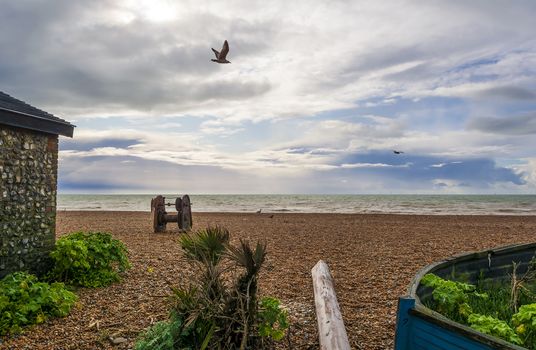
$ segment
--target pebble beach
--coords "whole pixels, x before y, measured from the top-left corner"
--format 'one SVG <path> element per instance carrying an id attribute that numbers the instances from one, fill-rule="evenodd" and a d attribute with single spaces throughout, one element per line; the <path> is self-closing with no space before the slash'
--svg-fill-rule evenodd
<path id="1" fill-rule="evenodd" d="M 310 270 L 321 259 L 328 263 L 335 282 L 336 292 L 352 349 L 393 349 L 398 297 L 404 295 L 411 280 L 417 271 L 428 264 L 457 254 L 517 243 L 527 243 L 536 240 L 536 216 L 500 216 L 353 214 L 315 214 L 193 213 L 194 230 L 211 225 L 222 225 L 230 230 L 232 243 L 244 238 L 254 242 L 262 239 L 267 243 L 268 251 L 266 264 L 260 278 L 260 294 L 278 297 L 289 311 L 291 326 L 289 335 L 279 347 L 283 349 L 318 349 L 313 293 Z M 168 307 L 166 298 L 171 288 L 179 283 L 187 283 L 193 273 L 177 243 L 179 232 L 172 224 L 168 224 L 168 233 L 153 234 L 149 212 L 77 211 L 60 211 L 57 215 L 57 236 L 80 230 L 109 232 L 126 244 L 132 266 L 125 274 L 122 281 L 106 288 L 78 290 L 79 303 L 69 316 L 27 329 L 22 335 L 1 340 L 0 349 L 132 349 L 138 333 L 156 322 L 166 319 Z"/>

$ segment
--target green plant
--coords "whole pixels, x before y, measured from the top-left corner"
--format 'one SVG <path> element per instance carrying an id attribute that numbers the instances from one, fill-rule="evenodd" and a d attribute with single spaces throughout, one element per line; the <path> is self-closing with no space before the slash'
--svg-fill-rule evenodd
<path id="1" fill-rule="evenodd" d="M 510 286 L 504 281 L 482 278 L 477 281 L 476 285 L 478 291 L 485 291 L 488 296 L 487 298 L 478 297 L 472 294 L 469 295 L 469 303 L 472 308 L 473 312 L 478 314 L 492 316 L 501 320 L 509 321 L 514 313 L 512 308 L 510 307 L 511 293 Z"/>
<path id="2" fill-rule="evenodd" d="M 426 286 L 433 288 L 432 296 L 436 304 L 433 308 L 446 316 L 455 320 L 466 320 L 468 316 L 473 313 L 472 307 L 468 304 L 470 294 L 478 298 L 486 299 L 489 296 L 485 293 L 478 293 L 475 286 L 470 284 L 443 279 L 433 274 L 427 274 L 421 279 L 421 283 Z"/>
<path id="3" fill-rule="evenodd" d="M 192 259 L 201 262 L 208 262 L 212 265 L 218 264 L 222 255 L 226 251 L 226 247 L 229 241 L 229 231 L 225 228 L 218 226 L 203 229 L 196 232 L 183 235 L 179 240 L 180 245 L 187 256 Z"/>
<path id="4" fill-rule="evenodd" d="M 54 250 L 50 255 L 54 261 L 54 266 L 49 276 L 50 279 L 57 280 L 71 284 L 87 287 L 100 287 L 108 285 L 119 280 L 119 273 L 124 271 L 130 267 L 127 255 L 127 249 L 121 241 L 112 238 L 109 233 L 97 232 L 77 232 L 60 238 L 57 242 Z"/>
<path id="5" fill-rule="evenodd" d="M 140 335 L 135 345 L 135 350 L 174 350 L 178 344 L 176 340 L 182 336 L 183 337 L 187 335 L 184 329 L 184 321 L 174 313 L 169 321 L 164 321 L 158 322 Z"/>
<path id="6" fill-rule="evenodd" d="M 279 301 L 274 298 L 266 298 L 259 302 L 257 298 L 258 289 L 257 278 L 266 257 L 266 244 L 258 243 L 252 248 L 248 241 L 242 240 L 236 247 L 229 244 L 229 233 L 227 229 L 215 226 L 182 236 L 179 242 L 186 256 L 199 273 L 191 281 L 190 285 L 183 285 L 173 289 L 172 299 L 173 307 L 169 322 L 154 329 L 151 337 L 145 335 L 138 341 L 137 350 L 144 350 L 152 347 L 144 347 L 149 338 L 160 344 L 170 344 L 170 337 L 173 338 L 173 349 L 261 349 L 268 348 L 274 340 L 282 340 L 288 326 L 287 313 L 279 307 Z M 178 325 L 176 331 L 172 331 L 171 323 Z M 174 323 L 176 319 L 180 319 L 180 323 Z M 166 349 L 158 347 L 154 349 Z"/>
<path id="7" fill-rule="evenodd" d="M 433 288 L 432 293 L 432 300 L 425 300 L 426 305 L 453 320 L 470 326 L 478 331 L 507 340 L 515 344 L 521 344 L 529 349 L 536 349 L 536 296 L 534 292 L 536 288 L 536 261 L 533 257 L 525 273 L 517 277 L 517 263 L 513 264 L 513 270 L 510 281 L 487 278 L 482 273 L 476 287 L 468 284 L 452 281 L 446 281 L 432 274 L 427 275 L 422 279 L 423 285 Z M 518 312 L 514 314 L 516 305 L 520 305 Z"/>
<path id="8" fill-rule="evenodd" d="M 229 238 L 229 231 L 222 227 L 216 226 L 183 235 L 179 240 L 179 242 L 186 256 L 193 262 L 203 271 L 203 275 L 200 281 L 203 289 L 207 291 L 209 299 L 214 300 L 220 298 L 223 292 L 223 286 L 220 277 L 222 270 L 219 264 L 227 249 Z"/>
<path id="9" fill-rule="evenodd" d="M 514 344 L 521 345 L 523 344 L 523 342 L 513 329 L 504 321 L 498 319 L 491 316 L 482 315 L 478 314 L 471 314 L 468 318 L 468 322 L 471 328 L 483 333 L 497 337 L 508 341 Z"/>
<path id="10" fill-rule="evenodd" d="M 248 241 L 240 239 L 240 244 L 236 247 L 228 246 L 226 255 L 236 268 L 242 269 L 235 280 L 234 285 L 229 290 L 223 315 L 231 320 L 224 329 L 225 333 L 224 338 L 231 339 L 231 343 L 243 350 L 249 344 L 255 344 L 260 341 L 257 329 L 257 314 L 258 310 L 257 289 L 258 291 L 257 281 L 258 275 L 266 256 L 266 245 L 262 243 L 257 243 L 253 251 Z"/>
<path id="11" fill-rule="evenodd" d="M 140 335 L 135 345 L 135 350 L 174 350 L 174 337 L 171 328 L 171 323 L 166 321 L 162 321 L 155 324 Z"/>
<path id="12" fill-rule="evenodd" d="M 512 316 L 512 323 L 515 328 L 516 326 L 516 332 L 524 339 L 525 343 L 530 344 L 536 344 L 536 304 L 527 304 L 521 306 L 518 312 Z"/>
<path id="13" fill-rule="evenodd" d="M 63 317 L 67 315 L 77 299 L 76 295 L 66 289 L 63 283 L 55 283 L 49 284 L 45 282 L 39 282 L 37 276 L 22 272 L 18 272 L 5 276 L 0 282 L 0 335 L 4 335 L 8 333 L 16 333 L 20 332 L 23 326 L 42 323 L 50 317 Z"/>
<path id="14" fill-rule="evenodd" d="M 288 313 L 280 307 L 280 302 L 278 299 L 270 297 L 264 297 L 260 302 L 258 315 L 259 319 L 259 333 L 261 337 L 269 337 L 277 341 L 281 340 L 285 335 L 286 330 L 289 326 L 288 319 Z"/>
<path id="15" fill-rule="evenodd" d="M 214 297 L 206 290 L 201 289 L 194 285 L 190 285 L 186 287 L 173 288 L 172 300 L 174 301 L 174 307 L 172 311 L 171 319 L 177 318 L 181 319 L 181 327 L 179 332 L 175 334 L 175 343 L 178 349 L 183 349 L 191 348 L 194 349 L 206 348 L 212 338 L 216 325 L 216 320 L 221 313 L 223 302 Z"/>

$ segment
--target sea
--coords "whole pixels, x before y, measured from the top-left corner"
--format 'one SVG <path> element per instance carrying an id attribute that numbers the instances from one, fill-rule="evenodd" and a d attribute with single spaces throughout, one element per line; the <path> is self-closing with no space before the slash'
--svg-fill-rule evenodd
<path id="1" fill-rule="evenodd" d="M 264 213 L 375 213 L 404 214 L 450 215 L 536 215 L 536 195 L 190 195 L 193 212 L 227 212 L 254 213 L 260 210 Z M 150 202 L 154 195 L 124 194 L 105 195 L 85 194 L 59 194 L 57 200 L 57 210 L 86 211 L 150 211 Z M 173 203 L 178 195 L 169 194 L 165 196 L 167 202 Z"/>

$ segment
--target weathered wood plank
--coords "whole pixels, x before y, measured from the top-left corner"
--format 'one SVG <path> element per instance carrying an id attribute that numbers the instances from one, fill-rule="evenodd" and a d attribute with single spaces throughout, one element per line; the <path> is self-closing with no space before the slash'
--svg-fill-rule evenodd
<path id="1" fill-rule="evenodd" d="M 337 300 L 335 291 L 333 285 L 332 278 L 328 266 L 324 261 L 320 260 L 311 270 L 313 284 L 316 314 L 317 318 L 320 347 L 323 350 L 351 350 Z"/>

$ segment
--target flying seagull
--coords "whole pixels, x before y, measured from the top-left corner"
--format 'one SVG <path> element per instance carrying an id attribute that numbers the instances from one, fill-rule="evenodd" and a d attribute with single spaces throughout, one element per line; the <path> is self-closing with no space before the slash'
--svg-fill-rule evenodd
<path id="1" fill-rule="evenodd" d="M 394 153 L 397 154 L 401 154 L 405 152 L 401 151 L 393 150 Z"/>
<path id="2" fill-rule="evenodd" d="M 219 63 L 232 63 L 226 59 L 226 57 L 229 51 L 229 46 L 227 40 L 225 40 L 223 44 L 223 46 L 220 52 L 219 52 L 213 48 L 212 49 L 216 57 L 216 59 L 211 59 L 211 61 Z"/>

